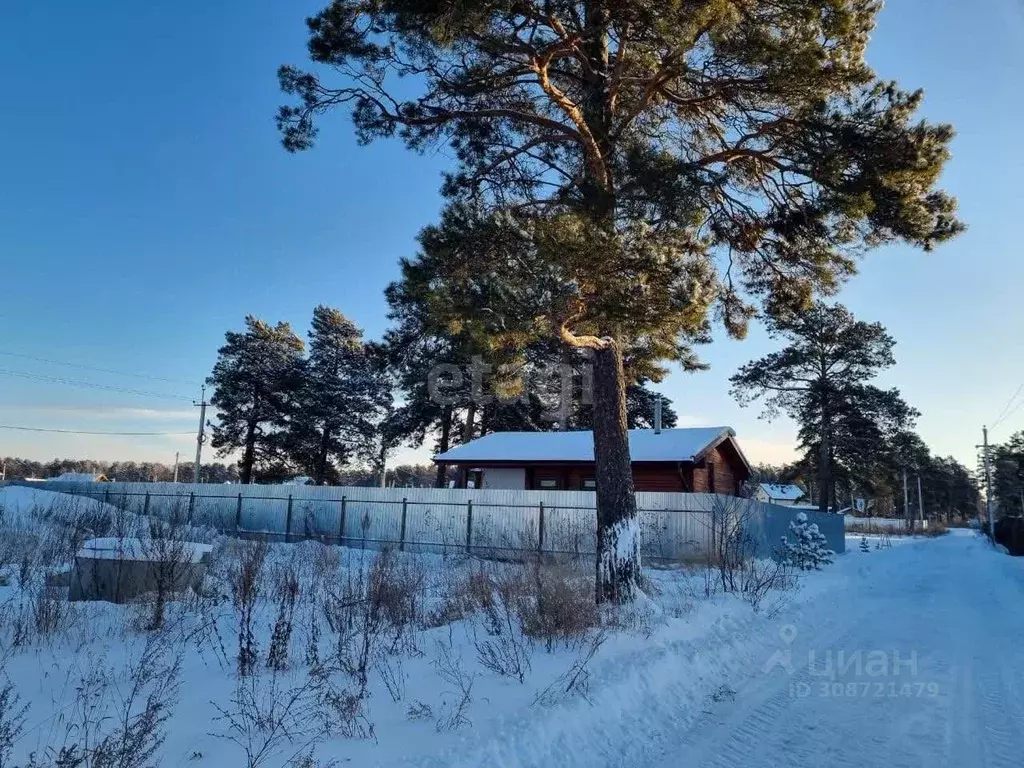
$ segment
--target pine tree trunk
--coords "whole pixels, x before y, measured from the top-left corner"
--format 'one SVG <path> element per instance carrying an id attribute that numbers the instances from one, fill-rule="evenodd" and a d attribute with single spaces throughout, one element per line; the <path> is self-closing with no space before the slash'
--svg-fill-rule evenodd
<path id="1" fill-rule="evenodd" d="M 452 415 L 452 411 L 451 406 L 444 406 L 441 417 L 441 434 L 438 447 L 438 453 L 446 453 L 450 446 L 450 438 Z M 435 481 L 435 487 L 440 488 L 445 487 L 445 480 L 447 472 L 447 466 L 442 463 L 438 463 Z"/>
<path id="2" fill-rule="evenodd" d="M 827 409 L 823 407 L 822 416 L 822 430 L 820 442 L 819 463 L 819 511 L 828 512 L 831 481 L 831 451 L 830 440 L 831 426 Z"/>
<path id="3" fill-rule="evenodd" d="M 593 433 L 596 470 L 597 536 L 596 601 L 620 603 L 634 599 L 640 572 L 639 529 L 628 441 L 624 378 L 622 356 L 617 344 L 611 344 L 607 348 L 596 350 L 593 357 L 594 379 Z"/>
<path id="4" fill-rule="evenodd" d="M 257 424 L 253 422 L 248 422 L 243 454 L 240 464 L 240 482 L 244 485 L 251 484 L 252 480 L 252 474 L 255 457 L 256 430 Z"/>
<path id="5" fill-rule="evenodd" d="M 314 475 L 314 483 L 318 486 L 323 485 L 326 479 L 326 471 L 331 435 L 330 427 L 325 425 L 322 433 L 321 438 Z"/>
<path id="6" fill-rule="evenodd" d="M 474 427 L 474 423 L 476 415 L 476 403 L 471 401 L 467 406 L 466 419 L 463 429 L 461 441 L 463 445 L 473 439 Z M 465 465 L 460 468 L 458 483 L 459 488 L 467 488 L 469 468 Z"/>

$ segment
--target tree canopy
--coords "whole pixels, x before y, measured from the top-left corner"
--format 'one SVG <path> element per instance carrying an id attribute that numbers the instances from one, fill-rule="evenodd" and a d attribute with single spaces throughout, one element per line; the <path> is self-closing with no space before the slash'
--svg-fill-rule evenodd
<path id="1" fill-rule="evenodd" d="M 896 364 L 892 352 L 895 342 L 880 324 L 856 320 L 844 306 L 816 302 L 810 311 L 774 318 L 768 325 L 769 336 L 787 342 L 783 348 L 745 365 L 731 378 L 732 392 L 742 405 L 759 400 L 769 419 L 782 412 L 798 423 L 800 443 L 818 473 L 819 507 L 827 510 L 830 497 L 834 498 L 836 479 L 851 481 L 870 477 L 894 436 L 910 428 L 918 413 L 904 402 L 898 390 L 878 388 L 870 382 L 882 370 Z"/>
<path id="2" fill-rule="evenodd" d="M 339 107 L 348 108 L 360 141 L 396 136 L 417 152 L 447 142 L 456 160 L 442 187 L 453 203 L 436 233 L 452 246 L 434 284 L 446 295 L 432 307 L 493 348 L 520 352 L 539 336 L 594 351 L 594 425 L 598 518 L 598 598 L 628 599 L 635 591 L 640 559 L 615 543 L 635 540 L 636 514 L 627 441 L 625 356 L 693 364 L 692 343 L 707 339 L 713 313 L 734 336 L 741 336 L 761 301 L 772 313 L 808 305 L 814 291 L 833 293 L 865 249 L 898 239 L 928 249 L 961 231 L 953 199 L 936 187 L 953 129 L 916 120 L 922 96 L 875 77 L 864 56 L 881 3 L 870 0 L 589 0 L 441 0 L 426 5 L 405 0 L 335 0 L 308 21 L 311 72 L 285 65 L 279 72 L 281 87 L 296 99 L 277 114 L 285 148 L 294 151 L 312 147 L 321 117 Z"/>

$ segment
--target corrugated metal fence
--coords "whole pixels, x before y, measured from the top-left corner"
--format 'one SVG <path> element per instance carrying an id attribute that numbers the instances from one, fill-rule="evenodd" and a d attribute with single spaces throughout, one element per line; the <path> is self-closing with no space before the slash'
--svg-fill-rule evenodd
<path id="1" fill-rule="evenodd" d="M 283 540 L 314 538 L 335 543 L 372 548 L 394 546 L 407 551 L 466 551 L 483 555 L 530 550 L 544 553 L 586 555 L 595 553 L 595 494 L 591 491 L 536 491 L 516 490 L 235 485 L 46 482 L 45 489 L 98 499 L 130 512 L 210 526 L 225 532 L 273 535 Z M 648 559 L 680 561 L 702 556 L 711 549 L 716 514 L 747 513 L 765 522 L 784 513 L 787 526 L 791 511 L 754 501 L 704 494 L 640 492 L 637 496 L 642 535 L 642 555 Z M 761 525 L 757 529 L 775 530 L 777 525 Z"/>

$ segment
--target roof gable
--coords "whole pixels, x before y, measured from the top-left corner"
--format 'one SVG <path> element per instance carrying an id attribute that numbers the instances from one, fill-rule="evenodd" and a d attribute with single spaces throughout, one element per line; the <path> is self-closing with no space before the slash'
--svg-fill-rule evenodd
<path id="1" fill-rule="evenodd" d="M 543 461 L 594 462 L 593 433 L 587 430 L 554 432 L 497 432 L 473 440 L 434 457 L 435 461 L 455 462 L 494 461 L 526 462 Z M 701 427 L 681 429 L 663 429 L 659 434 L 651 429 L 629 429 L 629 443 L 631 459 L 635 462 L 654 461 L 695 461 L 716 445 L 736 435 L 730 427 Z M 736 446 L 740 458 L 746 463 L 746 459 Z"/>

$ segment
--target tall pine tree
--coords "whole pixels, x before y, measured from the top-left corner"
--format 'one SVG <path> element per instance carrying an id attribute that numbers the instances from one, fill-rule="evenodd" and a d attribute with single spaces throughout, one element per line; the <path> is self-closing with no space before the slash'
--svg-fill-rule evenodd
<path id="1" fill-rule="evenodd" d="M 892 350 L 895 342 L 880 324 L 857 321 L 845 307 L 817 302 L 810 311 L 774 318 L 767 324 L 770 336 L 788 341 L 784 348 L 743 366 L 731 379 L 733 395 L 743 404 L 760 399 L 769 418 L 781 411 L 797 422 L 802 447 L 809 453 L 807 465 L 816 470 L 819 508 L 826 512 L 835 496 L 836 469 L 847 469 L 846 478 L 865 475 L 873 457 L 884 455 L 888 439 L 910 426 L 917 414 L 902 399 L 897 390 L 882 390 L 869 383 L 879 372 L 895 364 Z"/>
<path id="2" fill-rule="evenodd" d="M 714 307 L 730 333 L 742 337 L 756 297 L 766 297 L 770 308 L 807 304 L 814 290 L 834 291 L 864 249 L 897 239 L 928 248 L 959 232 L 953 199 L 935 189 L 953 130 L 915 120 L 922 97 L 877 78 L 864 57 L 880 4 L 871 0 L 778 0 L 767 2 L 708 0 L 526 0 L 441 0 L 427 5 L 396 0 L 335 0 L 308 21 L 313 72 L 282 66 L 279 81 L 297 100 L 277 115 L 287 150 L 307 149 L 316 138 L 316 116 L 348 106 L 360 141 L 396 135 L 417 151 L 448 141 L 457 162 L 443 184 L 446 196 L 508 211 L 509 229 L 527 243 L 513 263 L 501 249 L 481 249 L 471 271 L 448 271 L 477 290 L 479 301 L 465 316 L 508 344 L 540 332 L 594 352 L 594 434 L 597 477 L 597 598 L 623 601 L 633 596 L 639 575 L 637 521 L 626 429 L 624 354 L 641 345 L 651 358 L 677 358 L 680 338 L 704 333 Z"/>
<path id="3" fill-rule="evenodd" d="M 218 358 L 207 384 L 214 388 L 211 403 L 217 412 L 217 423 L 213 426 L 212 445 L 223 455 L 238 450 L 242 451 L 239 463 L 240 483 L 247 484 L 253 481 L 254 467 L 260 462 L 270 464 L 282 458 L 281 429 L 294 406 L 294 401 L 300 389 L 303 343 L 295 334 L 288 323 L 269 324 L 252 316 L 245 318 L 245 332 L 228 331 L 225 335 L 226 343 L 218 351 Z"/>
<path id="4" fill-rule="evenodd" d="M 315 308 L 309 333 L 308 356 L 302 367 L 302 381 L 290 415 L 286 438 L 287 452 L 294 465 L 319 484 L 339 482 L 339 469 L 355 458 L 358 446 L 371 437 L 376 427 L 376 418 L 390 400 L 390 394 L 380 380 L 373 362 L 362 341 L 362 331 L 338 310 L 321 305 Z"/>

